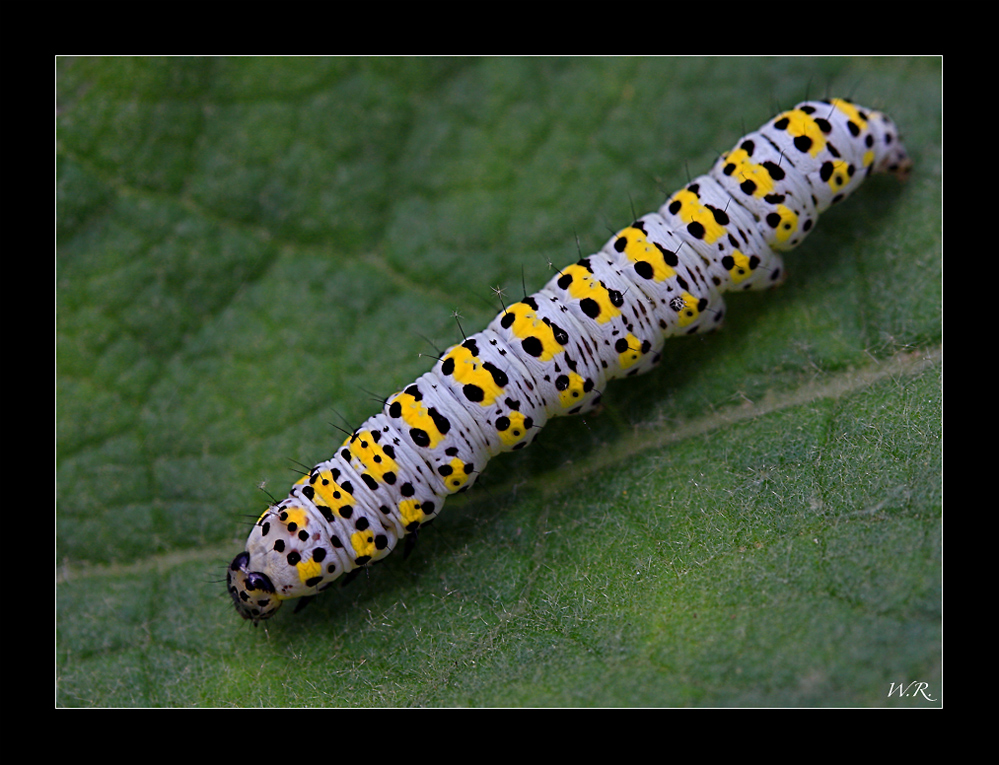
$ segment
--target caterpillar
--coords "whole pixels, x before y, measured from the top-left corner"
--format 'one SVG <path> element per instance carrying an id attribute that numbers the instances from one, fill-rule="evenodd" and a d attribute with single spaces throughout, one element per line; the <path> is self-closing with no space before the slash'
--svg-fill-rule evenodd
<path id="1" fill-rule="evenodd" d="M 841 99 L 802 102 L 745 136 L 706 173 L 671 195 L 657 212 L 644 215 L 610 238 L 602 250 L 560 270 L 541 291 L 503 309 L 486 329 L 449 348 L 430 371 L 386 399 L 382 410 L 359 426 L 333 454 L 295 482 L 287 498 L 268 506 L 253 525 L 244 548 L 227 567 L 227 588 L 240 615 L 256 624 L 271 617 L 286 600 L 314 595 L 388 555 L 401 538 L 412 544 L 420 528 L 437 517 L 447 496 L 470 488 L 493 455 L 528 447 L 551 417 L 588 412 L 597 407 L 608 380 L 645 373 L 657 364 L 667 337 L 716 330 L 724 319 L 723 291 L 767 289 L 782 284 L 785 274 L 780 254 L 800 245 L 824 210 L 846 198 L 872 173 L 890 173 L 904 180 L 912 165 L 893 122 L 884 114 Z"/>

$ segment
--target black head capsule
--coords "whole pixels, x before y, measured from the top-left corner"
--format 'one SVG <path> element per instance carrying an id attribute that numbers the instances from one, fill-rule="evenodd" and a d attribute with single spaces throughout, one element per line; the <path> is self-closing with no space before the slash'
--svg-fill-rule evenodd
<path id="1" fill-rule="evenodd" d="M 255 626 L 262 620 L 270 618 L 281 606 L 282 600 L 275 595 L 276 591 L 269 577 L 263 573 L 249 570 L 250 554 L 245 551 L 238 554 L 229 565 L 227 572 L 227 589 L 233 600 L 236 610 L 244 619 L 252 620 Z"/>

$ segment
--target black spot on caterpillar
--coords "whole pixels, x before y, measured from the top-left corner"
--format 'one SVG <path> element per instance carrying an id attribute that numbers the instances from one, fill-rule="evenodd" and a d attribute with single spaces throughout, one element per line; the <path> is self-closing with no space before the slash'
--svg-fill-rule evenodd
<path id="1" fill-rule="evenodd" d="M 239 614 L 255 623 L 272 616 L 285 600 L 314 595 L 390 553 L 400 539 L 413 534 L 439 513 L 447 496 L 468 489 L 493 455 L 527 447 L 550 418 L 595 409 L 609 380 L 643 373 L 655 367 L 667 337 L 716 329 L 725 315 L 721 293 L 733 289 L 763 289 L 779 285 L 785 277 L 780 254 L 801 244 L 823 211 L 847 197 L 872 172 L 906 177 L 912 166 L 892 121 L 884 114 L 836 99 L 801 103 L 741 139 L 710 170 L 670 196 L 658 212 L 645 215 L 613 236 L 602 250 L 561 270 L 541 291 L 504 309 L 483 331 L 448 349 L 432 370 L 386 400 L 383 410 L 355 430 L 329 460 L 319 463 L 295 483 L 287 498 L 267 508 L 252 527 L 244 550 L 228 565 L 227 586 Z"/>

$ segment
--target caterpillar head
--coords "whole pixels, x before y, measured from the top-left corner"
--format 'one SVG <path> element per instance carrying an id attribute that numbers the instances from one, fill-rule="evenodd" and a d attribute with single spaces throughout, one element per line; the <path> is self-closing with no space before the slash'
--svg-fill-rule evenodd
<path id="1" fill-rule="evenodd" d="M 261 620 L 270 618 L 280 607 L 283 601 L 278 595 L 270 577 L 264 572 L 251 570 L 252 558 L 250 551 L 243 551 L 234 558 L 227 570 L 227 589 L 233 599 L 237 612 L 245 619 L 252 620 L 256 626 Z"/>
<path id="2" fill-rule="evenodd" d="M 336 545 L 325 532 L 319 510 L 301 498 L 292 496 L 278 504 L 268 507 L 256 521 L 247 539 L 245 550 L 234 558 L 227 570 L 227 587 L 239 615 L 255 623 L 271 617 L 285 600 L 314 595 L 326 588 L 343 573 L 343 564 L 334 552 Z M 362 565 L 368 558 L 355 558 L 357 565 Z"/>

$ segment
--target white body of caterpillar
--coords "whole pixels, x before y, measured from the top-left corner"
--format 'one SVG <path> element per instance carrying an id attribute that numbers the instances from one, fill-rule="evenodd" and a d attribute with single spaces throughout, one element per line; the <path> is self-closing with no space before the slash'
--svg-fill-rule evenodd
<path id="1" fill-rule="evenodd" d="M 716 329 L 725 314 L 721 293 L 731 289 L 763 289 L 781 284 L 785 275 L 779 253 L 798 246 L 824 210 L 848 196 L 871 172 L 906 176 L 912 166 L 892 121 L 886 115 L 836 99 L 801 103 L 746 136 L 709 171 L 669 197 L 659 211 L 645 215 L 611 238 L 601 251 L 561 270 L 541 291 L 503 310 L 483 331 L 448 349 L 432 370 L 387 399 L 383 409 L 358 428 L 327 461 L 321 462 L 294 484 L 288 497 L 263 511 L 227 572 L 227 586 L 239 614 L 255 623 L 270 617 L 285 600 L 318 594 L 340 577 L 387 556 L 401 539 L 437 517 L 447 496 L 469 488 L 492 456 L 528 446 L 551 417 L 593 410 L 610 379 L 640 374 L 656 366 L 666 337 Z"/>

